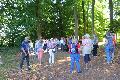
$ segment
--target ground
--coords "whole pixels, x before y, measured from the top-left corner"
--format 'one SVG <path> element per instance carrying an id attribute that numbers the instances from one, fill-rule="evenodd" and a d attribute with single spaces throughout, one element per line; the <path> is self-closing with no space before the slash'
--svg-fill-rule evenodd
<path id="1" fill-rule="evenodd" d="M 69 73 L 70 61 L 69 54 L 68 54 L 64 52 L 59 52 L 55 54 L 56 60 L 54 65 L 49 65 L 48 62 L 48 57 L 49 57 L 48 53 L 45 53 L 43 59 L 42 65 L 39 65 L 35 56 L 31 56 L 30 58 L 31 70 L 29 71 L 26 70 L 26 66 L 25 65 L 22 72 L 19 71 L 19 67 L 18 69 L 20 59 L 18 53 L 19 55 L 18 49 L 14 48 L 8 48 L 4 50 L 0 52 L 0 54 L 2 58 L 3 64 L 0 65 L 0 80 L 120 80 L 120 70 L 119 57 L 120 53 L 118 48 L 116 48 L 116 53 L 115 58 L 112 64 L 106 64 L 104 52 L 104 50 L 103 48 L 99 48 L 98 54 L 99 53 L 98 57 L 95 60 L 91 55 L 91 61 L 92 65 L 89 65 L 89 69 L 87 70 L 85 69 L 85 65 L 83 61 L 83 59 L 82 55 L 80 61 L 82 73 L 78 74 L 77 72 L 76 74 L 76 69 L 75 69 L 73 74 L 71 74 Z"/>

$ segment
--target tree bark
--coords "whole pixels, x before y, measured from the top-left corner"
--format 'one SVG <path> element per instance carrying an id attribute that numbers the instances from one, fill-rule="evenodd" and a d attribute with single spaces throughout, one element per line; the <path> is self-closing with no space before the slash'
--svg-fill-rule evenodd
<path id="1" fill-rule="evenodd" d="M 37 36 L 39 40 L 42 36 L 41 35 L 41 28 L 40 15 L 40 2 L 41 1 L 37 0 L 35 2 L 36 7 L 35 5 L 36 11 L 35 9 L 36 15 L 36 23 L 37 35 Z"/>
<path id="2" fill-rule="evenodd" d="M 78 20 L 76 7 L 74 7 L 74 13 L 75 25 L 75 29 L 74 34 L 75 32 L 75 38 L 78 39 Z"/>
<path id="3" fill-rule="evenodd" d="M 89 10 L 89 0 L 88 3 L 87 11 L 87 15 L 86 19 L 87 17 L 86 21 L 87 19 L 86 23 L 86 25 L 87 23 L 86 28 L 87 33 L 89 29 L 88 26 L 88 20 L 89 12 L 88 14 Z"/>
<path id="4" fill-rule="evenodd" d="M 110 26 L 112 26 L 113 22 L 113 4 L 112 0 L 109 0 L 109 4 L 110 16 Z"/>
<path id="5" fill-rule="evenodd" d="M 94 34 L 94 10 L 95 0 L 92 0 L 92 34 Z"/>
<path id="6" fill-rule="evenodd" d="M 85 35 L 86 33 L 86 26 L 85 15 L 84 2 L 84 0 L 82 0 L 82 4 L 83 14 L 83 18 L 84 30 L 83 29 Z"/>

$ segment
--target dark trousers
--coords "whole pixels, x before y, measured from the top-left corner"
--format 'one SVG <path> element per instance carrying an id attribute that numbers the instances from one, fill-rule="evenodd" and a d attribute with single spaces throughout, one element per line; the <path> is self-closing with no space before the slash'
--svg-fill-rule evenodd
<path id="1" fill-rule="evenodd" d="M 85 54 L 84 59 L 85 64 L 89 62 L 90 60 L 91 62 L 90 55 L 91 54 Z"/>
<path id="2" fill-rule="evenodd" d="M 93 55 L 93 56 L 97 56 L 97 51 L 98 45 L 93 45 L 93 53 L 92 51 Z"/>
<path id="3" fill-rule="evenodd" d="M 64 51 L 64 46 L 65 45 L 61 44 L 61 51 Z"/>
<path id="4" fill-rule="evenodd" d="M 27 63 L 27 68 L 29 69 L 30 64 L 29 63 L 29 56 L 28 52 L 26 56 L 25 53 L 22 52 L 20 64 L 20 68 L 22 69 L 24 61 L 25 59 Z"/>

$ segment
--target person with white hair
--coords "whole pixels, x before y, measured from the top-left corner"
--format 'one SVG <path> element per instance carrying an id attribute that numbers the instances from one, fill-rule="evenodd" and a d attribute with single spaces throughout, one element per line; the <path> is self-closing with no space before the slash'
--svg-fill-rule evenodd
<path id="1" fill-rule="evenodd" d="M 89 55 L 91 54 L 92 48 L 92 39 L 91 41 L 90 36 L 91 35 L 88 34 L 84 35 L 84 39 L 82 41 L 82 45 L 83 47 L 82 52 L 84 57 L 84 61 L 86 66 L 86 69 L 88 69 L 88 64 L 90 60 L 90 56 Z"/>

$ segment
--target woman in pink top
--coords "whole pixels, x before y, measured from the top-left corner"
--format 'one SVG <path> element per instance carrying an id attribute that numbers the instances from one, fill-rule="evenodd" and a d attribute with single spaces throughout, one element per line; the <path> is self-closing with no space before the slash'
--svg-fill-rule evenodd
<path id="1" fill-rule="evenodd" d="M 41 66 L 41 63 L 44 51 L 41 47 L 38 51 L 38 59 Z"/>
<path id="2" fill-rule="evenodd" d="M 40 40 L 37 44 L 37 51 L 39 64 L 41 65 L 41 63 L 44 51 L 43 48 L 43 42 L 41 41 Z"/>

